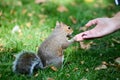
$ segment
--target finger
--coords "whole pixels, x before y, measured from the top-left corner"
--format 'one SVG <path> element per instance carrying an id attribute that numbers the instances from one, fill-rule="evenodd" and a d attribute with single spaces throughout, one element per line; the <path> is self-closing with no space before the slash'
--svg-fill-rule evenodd
<path id="1" fill-rule="evenodd" d="M 81 33 L 79 34 L 77 34 L 74 38 L 75 41 L 82 41 L 83 40 L 82 35 L 84 34 Z"/>
<path id="2" fill-rule="evenodd" d="M 92 19 L 94 20 L 91 20 L 84 26 L 89 27 L 93 25 L 97 24 L 97 19 Z"/>
<path id="3" fill-rule="evenodd" d="M 84 33 L 82 37 L 84 39 L 94 38 L 96 35 L 95 35 L 93 30 L 91 30 L 84 32 Z"/>

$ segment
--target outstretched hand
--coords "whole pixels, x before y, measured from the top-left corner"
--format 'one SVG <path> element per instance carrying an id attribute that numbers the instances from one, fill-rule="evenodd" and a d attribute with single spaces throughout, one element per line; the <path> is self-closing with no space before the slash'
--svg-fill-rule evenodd
<path id="1" fill-rule="evenodd" d="M 81 41 L 87 39 L 95 38 L 102 37 L 111 33 L 119 29 L 120 27 L 120 26 L 118 26 L 119 21 L 118 21 L 114 18 L 98 18 L 91 20 L 84 26 L 89 27 L 93 25 L 94 25 L 96 26 L 92 29 L 78 34 L 73 38 L 77 41 Z"/>

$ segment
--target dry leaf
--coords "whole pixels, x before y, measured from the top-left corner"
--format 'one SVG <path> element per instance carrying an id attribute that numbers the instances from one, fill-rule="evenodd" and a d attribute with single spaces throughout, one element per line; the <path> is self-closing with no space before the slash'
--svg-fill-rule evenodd
<path id="1" fill-rule="evenodd" d="M 31 22 L 27 22 L 26 25 L 28 28 L 33 24 Z"/>
<path id="2" fill-rule="evenodd" d="M 115 59 L 115 61 L 119 66 L 120 64 L 120 57 L 119 57 Z"/>
<path id="3" fill-rule="evenodd" d="M 17 5 L 16 3 L 17 6 L 22 6 L 22 2 L 21 1 L 17 1 Z"/>
<path id="4" fill-rule="evenodd" d="M 40 18 L 39 24 L 42 24 L 46 21 L 47 15 L 41 14 L 37 16 Z"/>
<path id="5" fill-rule="evenodd" d="M 70 74 L 66 74 L 67 77 L 70 77 Z"/>
<path id="6" fill-rule="evenodd" d="M 37 77 L 39 74 L 40 73 L 37 73 L 33 76 Z"/>
<path id="7" fill-rule="evenodd" d="M 54 66 L 49 67 L 54 71 L 58 71 L 58 69 Z"/>
<path id="8" fill-rule="evenodd" d="M 86 49 L 86 50 L 90 49 L 91 45 L 92 43 L 93 45 L 93 41 L 92 41 L 88 43 L 80 42 L 80 45 L 82 49 Z"/>
<path id="9" fill-rule="evenodd" d="M 4 44 L 0 43 L 0 52 L 4 51 L 5 49 L 4 48 Z M 2 39 L 0 39 L 0 42 L 2 42 Z"/>
<path id="10" fill-rule="evenodd" d="M 68 12 L 68 10 L 65 6 L 61 5 L 59 7 L 58 5 L 57 11 L 60 12 Z"/>
<path id="11" fill-rule="evenodd" d="M 12 23 L 16 23 L 17 21 L 17 19 L 15 19 L 10 22 Z"/>
<path id="12" fill-rule="evenodd" d="M 86 31 L 87 29 L 87 27 L 83 26 L 85 27 L 80 27 L 79 30 L 82 31 Z"/>
<path id="13" fill-rule="evenodd" d="M 36 5 L 37 4 L 44 3 L 48 0 L 35 0 Z"/>
<path id="14" fill-rule="evenodd" d="M 45 19 L 41 19 L 39 22 L 39 24 L 41 24 L 45 23 L 46 20 Z"/>
<path id="15" fill-rule="evenodd" d="M 83 77 L 81 80 L 88 80 L 88 79 Z"/>
<path id="16" fill-rule="evenodd" d="M 22 12 L 22 14 L 25 14 L 27 11 L 27 9 L 23 9 Z"/>
<path id="17" fill-rule="evenodd" d="M 107 69 L 107 66 L 105 65 L 99 65 L 99 66 L 94 69 L 97 70 Z"/>
<path id="18" fill-rule="evenodd" d="M 74 68 L 73 71 L 77 71 L 78 69 L 79 68 Z"/>
<path id="19" fill-rule="evenodd" d="M 48 80 L 54 80 L 54 79 L 49 77 L 49 78 L 46 79 Z"/>
<path id="20" fill-rule="evenodd" d="M 71 2 L 72 7 L 73 6 L 77 5 L 76 2 Z"/>
<path id="21" fill-rule="evenodd" d="M 2 16 L 2 11 L 0 11 L 0 16 Z"/>
<path id="22" fill-rule="evenodd" d="M 86 63 L 84 61 L 80 61 L 81 65 L 82 64 Z"/>
<path id="23" fill-rule="evenodd" d="M 105 65 L 110 65 L 105 61 L 103 61 L 102 64 Z"/>
<path id="24" fill-rule="evenodd" d="M 112 38 L 113 41 L 119 44 L 120 44 L 120 40 L 119 40 Z"/>
<path id="25" fill-rule="evenodd" d="M 94 1 L 95 0 L 84 0 L 85 2 L 90 3 Z"/>
<path id="26" fill-rule="evenodd" d="M 89 72 L 89 69 L 87 68 L 84 70 L 87 72 Z"/>
<path id="27" fill-rule="evenodd" d="M 48 15 L 40 14 L 37 16 L 41 19 L 44 19 L 48 17 L 46 16 Z"/>
<path id="28" fill-rule="evenodd" d="M 15 54 L 11 55 L 15 58 L 17 57 L 17 54 Z"/>
<path id="29" fill-rule="evenodd" d="M 77 21 L 73 16 L 69 16 L 69 17 L 72 22 L 72 23 L 76 24 L 77 22 Z"/>
<path id="30" fill-rule="evenodd" d="M 32 35 L 28 35 L 27 37 L 28 39 L 32 39 L 34 37 Z"/>
<path id="31" fill-rule="evenodd" d="M 33 13 L 28 13 L 27 15 L 30 17 L 34 16 L 33 15 Z"/>
<path id="32" fill-rule="evenodd" d="M 11 10 L 10 13 L 11 14 L 13 15 L 17 13 L 16 12 L 15 10 Z"/>

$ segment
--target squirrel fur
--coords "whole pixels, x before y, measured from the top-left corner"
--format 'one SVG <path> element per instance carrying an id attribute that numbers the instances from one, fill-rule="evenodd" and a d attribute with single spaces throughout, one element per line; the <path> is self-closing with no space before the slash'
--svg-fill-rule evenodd
<path id="1" fill-rule="evenodd" d="M 43 69 L 47 67 L 54 66 L 57 68 L 60 68 L 62 65 L 64 58 L 63 50 L 67 48 L 70 44 L 74 42 L 74 38 L 73 38 L 70 40 L 68 40 L 68 37 L 72 34 L 73 30 L 68 26 L 62 23 L 56 22 L 56 26 L 52 33 L 50 34 L 52 35 L 47 36 L 49 37 L 45 39 L 45 42 L 44 40 L 38 49 L 38 53 L 36 54 L 32 52 L 28 52 L 24 51 L 18 54 L 16 57 L 15 61 L 13 63 L 13 72 L 24 74 L 27 74 L 32 75 L 35 68 L 36 69 Z"/>

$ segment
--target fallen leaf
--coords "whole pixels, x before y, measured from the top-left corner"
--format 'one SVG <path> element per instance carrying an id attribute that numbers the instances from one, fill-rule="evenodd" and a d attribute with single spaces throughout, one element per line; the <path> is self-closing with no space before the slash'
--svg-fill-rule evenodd
<path id="1" fill-rule="evenodd" d="M 14 15 L 15 13 L 16 15 L 16 11 L 12 9 L 10 12 L 10 14 Z"/>
<path id="2" fill-rule="evenodd" d="M 77 71 L 78 69 L 79 68 L 74 68 L 73 71 Z"/>
<path id="3" fill-rule="evenodd" d="M 87 68 L 84 70 L 87 72 L 89 72 L 89 69 Z"/>
<path id="4" fill-rule="evenodd" d="M 58 69 L 54 66 L 49 67 L 54 71 L 58 71 Z"/>
<path id="5" fill-rule="evenodd" d="M 113 43 L 111 43 L 111 47 L 115 47 L 115 44 Z"/>
<path id="6" fill-rule="evenodd" d="M 17 21 L 17 19 L 15 19 L 10 22 L 12 23 L 16 23 Z"/>
<path id="7" fill-rule="evenodd" d="M 94 69 L 97 70 L 107 69 L 107 66 L 103 64 L 101 65 L 99 65 L 99 66 Z"/>
<path id="8" fill-rule="evenodd" d="M 120 57 L 119 57 L 115 59 L 115 61 L 119 66 L 120 64 Z"/>
<path id="9" fill-rule="evenodd" d="M 70 77 L 70 74 L 66 74 L 67 77 Z"/>
<path id="10" fill-rule="evenodd" d="M 109 65 L 106 61 L 102 61 L 102 64 L 105 65 Z"/>
<path id="11" fill-rule="evenodd" d="M 17 5 L 16 3 L 17 6 L 22 6 L 22 2 L 21 1 L 17 1 Z"/>
<path id="12" fill-rule="evenodd" d="M 33 13 L 28 13 L 27 15 L 30 17 L 34 16 L 33 15 Z"/>
<path id="13" fill-rule="evenodd" d="M 39 24 L 44 24 L 44 23 L 46 20 L 45 19 L 41 19 L 39 22 Z"/>
<path id="14" fill-rule="evenodd" d="M 13 57 L 16 58 L 17 56 L 17 54 L 14 54 Z"/>
<path id="15" fill-rule="evenodd" d="M 72 23 L 76 24 L 77 22 L 77 21 L 73 16 L 69 16 L 69 17 L 72 22 Z"/>
<path id="16" fill-rule="evenodd" d="M 36 5 L 37 4 L 44 3 L 48 0 L 35 0 Z"/>
<path id="17" fill-rule="evenodd" d="M 37 16 L 41 19 L 47 18 L 47 15 L 41 14 L 40 14 Z"/>
<path id="18" fill-rule="evenodd" d="M 86 50 L 90 49 L 90 48 L 93 43 L 93 41 L 92 41 L 88 43 L 80 42 L 80 46 L 82 49 L 86 49 Z"/>
<path id="19" fill-rule="evenodd" d="M 27 22 L 26 25 L 28 28 L 33 24 L 31 22 Z"/>
<path id="20" fill-rule="evenodd" d="M 94 1 L 95 0 L 84 0 L 85 2 L 90 3 Z"/>
<path id="21" fill-rule="evenodd" d="M 23 9 L 22 12 L 23 16 L 27 11 L 27 9 Z"/>
<path id="22" fill-rule="evenodd" d="M 81 80 L 87 80 L 89 79 L 82 77 L 84 78 L 80 79 Z"/>
<path id="23" fill-rule="evenodd" d="M 68 12 L 68 10 L 65 6 L 61 5 L 59 7 L 58 5 L 57 11 L 60 12 Z"/>
<path id="24" fill-rule="evenodd" d="M 34 37 L 32 35 L 28 35 L 27 37 L 28 39 L 32 39 Z"/>
<path id="25" fill-rule="evenodd" d="M 72 7 L 73 6 L 77 5 L 76 2 L 71 2 Z"/>
<path id="26" fill-rule="evenodd" d="M 3 46 L 5 45 L 1 44 L 0 45 L 0 52 L 4 51 L 4 47 Z"/>
<path id="27" fill-rule="evenodd" d="M 112 38 L 113 41 L 119 44 L 120 44 L 120 40 L 119 40 Z"/>
<path id="28" fill-rule="evenodd" d="M 81 65 L 82 64 L 86 63 L 84 61 L 80 61 Z"/>
<path id="29" fill-rule="evenodd" d="M 79 30 L 82 31 L 86 31 L 88 28 L 84 26 L 85 27 L 80 27 Z"/>
<path id="30" fill-rule="evenodd" d="M 33 76 L 37 77 L 39 74 L 40 73 L 37 73 Z"/>
<path id="31" fill-rule="evenodd" d="M 49 77 L 49 78 L 46 79 L 48 80 L 54 80 L 54 79 Z"/>
<path id="32" fill-rule="evenodd" d="M 0 43 L 0 48 L 4 46 L 4 45 Z M 2 40 L 1 38 L 0 41 Z"/>
<path id="33" fill-rule="evenodd" d="M 0 11 L 0 16 L 2 16 L 2 11 Z"/>

